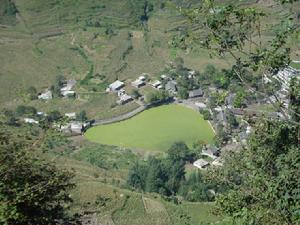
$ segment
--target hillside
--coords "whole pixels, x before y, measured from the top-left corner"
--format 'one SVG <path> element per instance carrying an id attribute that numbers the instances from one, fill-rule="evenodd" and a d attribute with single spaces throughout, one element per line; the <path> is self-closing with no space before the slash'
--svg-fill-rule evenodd
<path id="1" fill-rule="evenodd" d="M 201 225 L 260 224 L 290 225 L 299 221 L 299 175 L 300 65 L 300 1 L 296 1 L 289 7 L 283 7 L 278 0 L 216 0 L 218 7 L 208 9 L 205 17 L 194 8 L 199 6 L 199 0 L 0 0 L 0 144 L 1 150 L 0 176 L 9 180 L 8 185 L 0 179 L 0 203 L 6 206 L 0 208 L 0 223 L 11 216 L 12 220 L 27 212 L 27 203 L 39 212 L 39 202 L 34 200 L 35 187 L 29 181 L 50 177 L 50 181 L 60 186 L 59 172 L 64 171 L 72 172 L 62 181 L 70 182 L 70 187 L 50 191 L 56 197 L 65 193 L 65 199 L 59 199 L 57 211 L 68 219 L 78 216 L 84 225 Z M 252 38 L 247 29 L 240 33 L 235 30 L 239 23 L 248 22 L 243 18 L 253 19 L 256 26 L 250 27 L 257 31 Z M 281 32 L 292 24 L 292 15 L 297 26 L 295 33 Z M 266 13 L 267 19 L 257 22 L 254 18 L 261 16 L 255 12 L 261 10 Z M 47 199 L 48 180 L 43 180 L 46 184 L 38 190 Z M 29 179 L 18 172 L 18 163 L 25 167 Z M 54 221 L 49 222 L 46 216 L 46 225 L 63 223 L 53 215 Z M 223 7 L 228 2 L 245 11 L 234 11 L 232 7 Z M 198 25 L 211 14 L 211 20 L 203 27 Z M 282 66 L 275 67 L 285 60 L 284 50 L 289 61 Z M 20 200 L 13 195 L 24 192 Z M 237 38 L 229 32 L 236 32 L 242 36 Z M 216 26 L 221 30 L 221 35 L 213 30 Z M 52 207 L 51 203 L 46 202 L 45 210 Z M 271 42 L 279 32 L 277 43 Z M 52 171 L 44 161 L 54 166 Z M 246 10 L 251 5 L 255 10 Z M 207 49 L 199 47 L 207 44 Z M 15 225 L 13 221 L 6 225 Z"/>

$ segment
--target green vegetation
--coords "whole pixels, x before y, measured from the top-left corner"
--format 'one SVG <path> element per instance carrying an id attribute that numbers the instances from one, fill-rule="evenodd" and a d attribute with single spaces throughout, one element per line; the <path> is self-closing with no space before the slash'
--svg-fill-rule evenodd
<path id="1" fill-rule="evenodd" d="M 201 115 L 191 109 L 182 106 L 174 105 L 166 105 L 147 110 L 132 118 L 122 122 L 94 127 L 88 130 L 85 134 L 86 138 L 92 141 L 104 144 L 113 145 L 123 147 L 129 147 L 139 149 L 154 151 L 165 151 L 176 141 L 180 140 L 185 142 L 190 146 L 195 142 L 200 140 L 207 143 L 213 142 L 212 141 L 214 134 L 210 126 L 201 116 Z"/>
<path id="2" fill-rule="evenodd" d="M 139 0 L 0 0 L 0 224 L 10 225 L 55 224 L 81 224 L 74 217 L 103 224 L 146 225 L 197 225 L 201 224 L 248 225 L 291 225 L 300 223 L 299 205 L 300 169 L 299 165 L 300 81 L 291 79 L 289 92 L 282 100 L 289 100 L 289 107 L 284 109 L 286 102 L 276 102 L 272 107 L 268 102 L 270 97 L 280 89 L 280 82 L 273 79 L 276 72 L 289 64 L 299 69 L 299 63 L 291 63 L 292 59 L 299 60 L 299 44 L 300 0 L 252 0 L 248 1 L 218 0 L 193 1 Z M 148 85 L 134 90 L 129 84 L 143 73 L 147 73 L 147 83 L 160 79 L 164 87 L 168 80 L 160 78 L 163 73 L 177 82 L 177 97 L 187 99 L 189 91 L 201 88 L 204 92 L 204 97 L 198 99 L 210 108 L 199 112 L 177 105 L 166 105 L 150 109 L 126 121 L 92 128 L 85 135 L 91 142 L 80 136 L 66 136 L 55 129 L 54 122 L 69 122 L 64 113 L 76 112 L 76 120 L 81 121 L 110 118 L 130 112 L 140 106 L 141 102 L 162 104 L 169 100 L 169 94 L 164 91 L 155 91 Z M 217 143 L 221 149 L 221 158 L 222 167 L 212 166 L 207 170 L 198 170 L 190 164 L 200 157 L 204 143 Z M 125 82 L 124 90 L 136 100 L 123 105 L 116 105 L 117 93 L 105 93 L 107 86 L 117 79 Z M 225 105 L 253 110 L 265 114 L 266 118 L 257 120 L 256 116 L 237 116 L 230 108 L 219 114 L 210 115 L 210 109 Z M 76 98 L 62 98 L 60 89 L 67 78 L 78 81 L 74 87 Z M 47 101 L 38 100 L 38 94 L 49 88 L 53 93 L 54 99 Z M 248 131 L 252 133 L 251 138 L 239 148 L 232 148 Z M 217 132 L 215 136 L 207 120 L 212 119 Z M 25 117 L 36 119 L 39 123 L 25 123 Z M 263 83 L 262 75 L 268 76 L 271 83 Z M 269 116 L 279 115 L 288 119 L 273 118 Z"/>
<path id="3" fill-rule="evenodd" d="M 40 156 L 39 147 L 33 145 L 32 140 L 26 141 L 28 134 L 23 136 L 20 131 L 17 137 L 8 131 L 6 126 L 1 123 L 0 144 L 0 205 L 0 223 L 9 225 L 14 224 L 18 225 L 25 224 L 52 224 L 52 222 L 58 220 L 67 222 L 68 218 L 64 207 L 72 201 L 69 195 L 69 191 L 75 185 L 71 182 L 72 176 L 69 172 L 60 170 L 54 165 L 45 160 Z M 29 138 L 36 138 L 32 134 Z"/>
<path id="4" fill-rule="evenodd" d="M 256 130 L 249 142 L 249 147 L 243 151 L 239 151 L 235 152 L 228 157 L 226 165 L 220 170 L 215 170 L 211 172 L 211 177 L 223 184 L 229 185 L 230 190 L 224 194 L 220 195 L 217 199 L 218 210 L 239 224 L 248 224 L 249 220 L 253 220 L 254 223 L 261 224 L 295 224 L 299 223 L 299 198 L 298 194 L 299 182 L 299 144 L 297 134 L 299 131 L 299 125 L 289 125 L 284 122 L 272 121 L 261 121 L 256 125 Z"/>
<path id="5" fill-rule="evenodd" d="M 167 102 L 170 98 L 169 93 L 166 91 L 153 91 L 148 93 L 147 93 L 145 97 L 146 102 L 150 104 L 156 103 L 160 103 Z"/>
<path id="6" fill-rule="evenodd" d="M 205 202 L 214 200 L 215 194 L 210 192 L 211 190 L 219 192 L 224 190 L 216 185 L 217 184 L 207 182 L 203 179 L 201 173 L 191 173 L 186 180 L 186 175 L 185 166 L 186 162 L 194 162 L 198 157 L 196 153 L 188 148 L 183 142 L 176 142 L 168 149 L 167 156 L 162 158 L 158 158 L 152 157 L 145 162 L 140 161 L 133 165 L 129 172 L 128 179 L 128 184 L 135 189 L 140 191 L 155 192 L 168 197 L 169 200 L 178 201 L 175 196 L 178 195 L 189 201 L 201 201 Z"/>

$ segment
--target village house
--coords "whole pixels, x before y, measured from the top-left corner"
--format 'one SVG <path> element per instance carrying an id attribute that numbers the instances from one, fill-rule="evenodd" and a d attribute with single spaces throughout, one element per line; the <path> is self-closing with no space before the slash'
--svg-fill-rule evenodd
<path id="1" fill-rule="evenodd" d="M 76 119 L 76 113 L 74 112 L 70 113 L 65 113 L 65 116 L 70 119 Z"/>
<path id="2" fill-rule="evenodd" d="M 209 166 L 209 162 L 205 161 L 207 160 L 201 159 L 196 160 L 193 164 L 194 166 L 200 169 L 205 169 Z"/>
<path id="3" fill-rule="evenodd" d="M 165 86 L 165 90 L 169 91 L 171 93 L 175 94 L 177 91 L 177 82 L 172 80 L 173 81 L 168 81 Z"/>
<path id="4" fill-rule="evenodd" d="M 146 80 L 146 76 L 148 76 L 148 74 L 144 73 L 138 77 L 138 80 L 145 81 Z"/>
<path id="5" fill-rule="evenodd" d="M 145 85 L 146 84 L 145 81 L 145 76 L 140 76 L 140 77 L 131 83 L 133 87 L 139 88 Z"/>
<path id="6" fill-rule="evenodd" d="M 227 125 L 227 119 L 224 111 L 222 109 L 221 111 L 217 111 L 217 112 L 215 117 L 218 123 L 223 125 L 225 128 Z"/>
<path id="7" fill-rule="evenodd" d="M 75 91 L 72 91 L 72 88 L 75 86 L 76 82 L 75 80 L 71 79 L 69 80 L 66 81 L 66 82 L 60 90 L 62 96 L 67 97 L 74 97 L 75 95 Z"/>
<path id="8" fill-rule="evenodd" d="M 170 78 L 166 75 L 164 74 L 159 77 L 163 80 L 168 80 Z"/>
<path id="9" fill-rule="evenodd" d="M 119 104 L 125 104 L 133 100 L 133 99 L 130 95 L 126 94 L 123 94 L 123 96 L 122 94 L 117 102 Z"/>
<path id="10" fill-rule="evenodd" d="M 83 132 L 84 128 L 84 123 L 76 121 L 75 121 L 71 123 L 70 126 L 71 133 L 80 134 Z"/>
<path id="11" fill-rule="evenodd" d="M 225 103 L 229 109 L 234 108 L 234 102 L 236 94 L 232 94 L 232 93 L 228 95 L 225 99 Z"/>
<path id="12" fill-rule="evenodd" d="M 213 159 L 215 159 L 219 156 L 220 152 L 220 151 L 216 146 L 212 145 L 207 145 L 209 146 L 205 146 L 202 151 L 201 155 L 207 156 Z"/>
<path id="13" fill-rule="evenodd" d="M 111 83 L 107 89 L 105 90 L 108 92 L 115 92 L 119 90 L 123 87 L 124 87 L 124 82 L 122 82 L 118 80 L 114 81 L 116 82 Z"/>
<path id="14" fill-rule="evenodd" d="M 203 92 L 202 89 L 195 89 L 197 90 L 193 90 L 189 92 L 189 98 L 191 98 L 202 97 L 203 96 Z"/>
<path id="15" fill-rule="evenodd" d="M 44 112 L 40 111 L 39 110 L 36 114 L 38 115 L 36 116 L 46 116 L 46 114 Z"/>
<path id="16" fill-rule="evenodd" d="M 161 87 L 161 81 L 157 80 L 151 84 L 154 88 L 161 89 L 158 87 Z"/>
<path id="17" fill-rule="evenodd" d="M 39 95 L 38 94 L 38 99 L 47 100 L 51 100 L 53 97 L 52 92 L 50 90 L 46 90 L 46 91 L 42 93 Z"/>
<path id="18" fill-rule="evenodd" d="M 39 121 L 36 120 L 32 118 L 24 118 L 24 122 L 26 123 L 33 124 L 39 124 Z"/>
<path id="19" fill-rule="evenodd" d="M 200 109 L 206 109 L 207 107 L 208 106 L 204 103 L 200 102 L 196 102 L 195 105 Z"/>

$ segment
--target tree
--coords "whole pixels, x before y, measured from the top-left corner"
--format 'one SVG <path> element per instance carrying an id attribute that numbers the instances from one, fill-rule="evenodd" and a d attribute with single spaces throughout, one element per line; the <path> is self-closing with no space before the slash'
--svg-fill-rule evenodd
<path id="1" fill-rule="evenodd" d="M 263 75 L 270 78 L 280 70 L 290 64 L 291 60 L 291 45 L 293 38 L 299 34 L 300 26 L 295 17 L 293 10 L 290 10 L 289 16 L 277 20 L 273 25 L 274 29 L 270 29 L 265 21 L 268 21 L 271 15 L 266 13 L 261 9 L 254 7 L 245 7 L 240 4 L 228 3 L 221 4 L 214 0 L 206 0 L 197 5 L 189 6 L 189 8 L 181 8 L 181 12 L 188 18 L 189 22 L 186 28 L 187 32 L 185 40 L 187 46 L 200 46 L 209 50 L 211 55 L 216 55 L 222 57 L 227 57 L 232 59 L 231 69 L 234 74 L 234 76 L 238 78 L 242 85 L 252 93 L 256 92 L 270 100 L 269 91 L 263 83 Z M 277 6 L 285 10 L 287 3 L 293 4 L 299 0 L 281 0 L 282 5 Z M 282 114 L 288 118 L 287 114 L 291 114 L 291 107 L 286 114 L 286 110 L 280 107 Z M 272 40 L 266 39 L 266 34 L 269 38 L 272 33 Z M 272 95 L 276 98 L 278 94 L 274 93 Z M 263 88 L 259 89 L 259 85 Z"/>
<path id="2" fill-rule="evenodd" d="M 292 116 L 295 121 L 300 122 L 300 86 L 300 80 L 299 80 L 295 78 L 294 77 L 291 81 L 290 86 L 290 95 L 289 93 L 290 102 L 289 106 L 292 110 Z"/>
<path id="3" fill-rule="evenodd" d="M 134 188 L 140 190 L 145 190 L 146 188 L 146 184 L 147 170 L 148 170 L 147 166 L 142 163 L 136 162 L 130 170 L 129 170 L 127 183 Z"/>
<path id="4" fill-rule="evenodd" d="M 235 108 L 240 108 L 246 105 L 244 104 L 246 95 L 244 91 L 238 91 L 234 99 L 234 100 L 233 104 Z"/>
<path id="5" fill-rule="evenodd" d="M 4 3 L 1 4 L 4 4 L 4 8 L 3 15 L 7 15 L 10 16 L 15 15 L 18 11 L 14 3 L 10 0 L 4 0 Z M 2 11 L 1 9 L 0 13 Z"/>
<path id="6" fill-rule="evenodd" d="M 29 115 L 33 116 L 36 115 L 37 111 L 36 108 L 35 108 L 31 106 L 27 106 L 21 105 L 17 107 L 16 110 L 16 115 L 18 116 Z"/>
<path id="7" fill-rule="evenodd" d="M 217 204 L 219 212 L 235 221 L 239 224 L 249 224 L 249 220 L 254 224 L 273 224 L 277 225 L 292 224 L 298 224 L 300 221 L 299 207 L 300 207 L 299 195 L 300 179 L 300 172 L 299 130 L 299 125 L 292 125 L 282 121 L 273 121 L 263 120 L 256 124 L 255 130 L 248 144 L 248 147 L 240 151 L 231 152 L 227 158 L 224 166 L 220 169 L 215 169 L 210 175 L 210 177 L 230 187 L 230 191 L 220 195 L 217 199 Z"/>
<path id="8" fill-rule="evenodd" d="M 37 98 L 37 91 L 35 87 L 31 86 L 27 89 L 27 93 L 28 95 L 30 100 L 38 99 Z"/>
<path id="9" fill-rule="evenodd" d="M 189 96 L 188 90 L 186 88 L 180 87 L 178 91 L 178 96 L 182 99 L 187 99 Z"/>
<path id="10" fill-rule="evenodd" d="M 205 109 L 202 109 L 198 111 L 202 114 L 202 115 L 205 121 L 206 120 L 211 120 L 212 119 L 211 112 L 210 114 L 209 110 Z"/>
<path id="11" fill-rule="evenodd" d="M 48 163 L 37 155 L 38 149 L 31 143 L 25 143 L 26 138 L 22 136 L 22 139 L 17 140 L 15 136 L 8 132 L 8 128 L 1 125 L 0 138 L 0 209 L 0 223 L 8 225 L 29 225 L 33 224 L 48 225 L 63 223 L 68 218 L 64 210 L 64 206 L 72 201 L 67 192 L 75 186 L 71 181 L 72 175 L 68 172 L 59 170 L 53 165 Z"/>
<path id="12" fill-rule="evenodd" d="M 58 121 L 58 120 L 62 118 L 62 116 L 60 112 L 56 110 L 49 112 L 47 116 L 47 120 L 50 122 Z"/>
<path id="13" fill-rule="evenodd" d="M 168 149 L 167 153 L 168 155 L 167 157 L 173 162 L 180 161 L 184 161 L 188 160 L 190 155 L 188 154 L 190 153 L 188 148 L 186 144 L 183 142 L 176 142 Z"/>
<path id="14" fill-rule="evenodd" d="M 167 161 L 166 162 L 166 166 L 168 173 L 168 179 L 166 183 L 167 190 L 168 189 L 171 193 L 173 195 L 175 195 L 178 191 L 182 182 L 185 180 L 185 163 L 183 160 L 175 161 L 169 160 Z"/>
<path id="15" fill-rule="evenodd" d="M 161 162 L 161 161 L 155 158 L 151 158 L 149 161 L 148 173 L 147 174 L 145 186 L 145 190 L 148 192 L 155 192 L 159 193 L 166 194 L 165 185 L 165 183 L 167 179 L 166 172 L 165 174 L 163 166 Z"/>
<path id="16" fill-rule="evenodd" d="M 226 110 L 226 117 L 228 122 L 231 127 L 232 128 L 236 128 L 239 124 L 235 116 L 232 111 L 228 110 Z"/>
<path id="17" fill-rule="evenodd" d="M 88 117 L 87 119 L 86 111 L 84 110 L 80 111 L 80 112 L 76 117 L 76 119 L 82 122 L 83 122 L 87 121 Z"/>
<path id="18" fill-rule="evenodd" d="M 134 99 L 139 99 L 137 98 L 141 97 L 141 95 L 138 90 L 139 89 L 133 89 L 131 94 Z"/>
<path id="19" fill-rule="evenodd" d="M 162 91 L 157 91 L 149 92 L 147 93 L 145 98 L 146 102 L 151 104 L 155 103 L 164 102 L 168 101 L 170 98 L 170 96 L 168 92 L 164 90 Z"/>

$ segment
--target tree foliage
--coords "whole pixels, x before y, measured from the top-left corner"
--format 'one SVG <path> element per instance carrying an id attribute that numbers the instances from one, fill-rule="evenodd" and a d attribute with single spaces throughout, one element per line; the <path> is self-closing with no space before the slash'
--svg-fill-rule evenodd
<path id="1" fill-rule="evenodd" d="M 184 39 L 186 46 L 193 46 L 197 45 L 209 50 L 212 55 L 216 55 L 220 57 L 230 57 L 233 61 L 231 70 L 244 86 L 250 91 L 259 93 L 268 99 L 270 94 L 269 91 L 261 81 L 263 76 L 271 77 L 281 69 L 290 64 L 291 60 L 291 42 L 294 37 L 299 37 L 300 25 L 292 12 L 288 17 L 276 20 L 272 30 L 265 21 L 268 21 L 270 15 L 266 13 L 261 9 L 257 7 L 243 7 L 239 4 L 228 3 L 220 3 L 214 0 L 205 0 L 200 4 L 181 10 L 189 22 L 186 28 L 186 35 Z M 288 6 L 287 3 L 293 3 L 297 1 L 279 1 L 284 5 L 281 5 L 283 11 Z M 217 85 L 226 85 L 225 79 L 220 79 Z M 281 109 L 282 113 L 288 117 L 285 109 Z M 271 40 L 265 37 L 272 35 Z M 277 93 L 272 93 L 275 97 Z"/>
<path id="2" fill-rule="evenodd" d="M 67 217 L 64 210 L 64 206 L 72 201 L 67 191 L 74 187 L 71 181 L 72 175 L 68 172 L 59 170 L 54 166 L 37 155 L 38 149 L 32 145 L 32 141 L 25 142 L 26 137 L 17 138 L 6 130 L 8 128 L 1 124 L 0 141 L 0 223 L 7 225 L 45 224 L 46 225 L 63 223 Z"/>
<path id="3" fill-rule="evenodd" d="M 300 203 L 299 193 L 300 181 L 300 175 L 299 126 L 288 124 L 282 121 L 274 121 L 262 120 L 255 126 L 255 131 L 250 140 L 247 148 L 240 151 L 231 152 L 224 166 L 219 170 L 214 170 L 210 177 L 220 182 L 229 186 L 231 190 L 221 195 L 217 199 L 217 204 L 219 212 L 231 218 L 240 224 L 249 224 L 249 220 L 253 224 L 298 224 L 300 221 L 300 215 L 299 211 Z"/>

